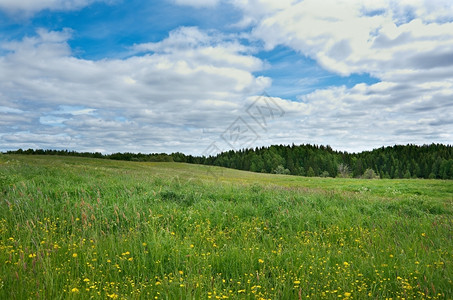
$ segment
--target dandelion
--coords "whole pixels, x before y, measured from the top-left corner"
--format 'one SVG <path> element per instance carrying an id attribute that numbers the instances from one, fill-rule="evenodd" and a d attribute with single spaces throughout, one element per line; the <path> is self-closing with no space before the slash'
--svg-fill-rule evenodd
<path id="1" fill-rule="evenodd" d="M 262 264 L 263 262 L 264 264 L 264 260 L 262 259 L 258 259 L 258 262 Z"/>
<path id="2" fill-rule="evenodd" d="M 142 242 L 142 246 L 147 246 L 147 243 L 144 242 L 143 244 Z"/>
<path id="3" fill-rule="evenodd" d="M 73 253 L 72 256 L 74 258 L 75 258 L 79 255 L 77 253 Z"/>
<path id="4" fill-rule="evenodd" d="M 345 292 L 344 295 L 346 297 L 350 297 L 351 295 L 351 293 L 349 292 Z"/>
<path id="5" fill-rule="evenodd" d="M 107 294 L 108 297 L 112 299 L 117 299 L 118 297 L 118 295 L 114 293 L 110 294 Z"/>
<path id="6" fill-rule="evenodd" d="M 74 288 L 70 290 L 72 291 L 70 292 L 75 293 L 79 293 L 79 289 L 75 288 Z"/>
<path id="7" fill-rule="evenodd" d="M 177 272 L 181 275 L 182 275 L 185 273 L 181 270 Z"/>
<path id="8" fill-rule="evenodd" d="M 82 281 L 87 282 L 91 281 L 89 280 L 91 279 L 86 278 Z"/>

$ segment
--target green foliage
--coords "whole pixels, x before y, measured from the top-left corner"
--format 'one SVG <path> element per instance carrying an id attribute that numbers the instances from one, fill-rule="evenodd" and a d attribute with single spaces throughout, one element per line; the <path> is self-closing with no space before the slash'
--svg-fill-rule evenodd
<path id="1" fill-rule="evenodd" d="M 411 174 L 409 170 L 407 170 L 404 175 L 404 178 L 409 179 L 411 178 Z"/>
<path id="2" fill-rule="evenodd" d="M 305 145 L 295 146 L 286 146 L 280 145 L 235 151 L 229 151 L 208 159 L 206 163 L 232 168 L 256 171 L 260 168 L 266 172 L 271 172 L 280 164 L 294 175 L 313 176 L 321 176 L 323 171 L 327 171 L 333 177 L 337 176 L 345 178 L 351 176 L 360 178 L 367 169 L 371 169 L 382 178 L 406 178 L 409 173 L 410 177 L 423 178 L 453 179 L 453 147 L 449 145 L 432 144 L 420 146 L 410 145 L 402 146 L 384 147 L 370 151 L 352 154 L 334 151 L 328 146 Z M 243 161 L 247 161 L 247 157 L 253 157 L 253 168 L 249 168 Z M 309 172 L 310 166 L 314 172 Z"/>
<path id="3" fill-rule="evenodd" d="M 330 175 L 328 171 L 323 171 L 320 175 L 320 177 L 330 177 Z"/>
<path id="4" fill-rule="evenodd" d="M 285 169 L 282 165 L 278 165 L 277 168 L 274 169 L 272 173 L 277 174 L 286 174 L 286 175 L 290 174 L 290 170 L 289 169 Z"/>
<path id="5" fill-rule="evenodd" d="M 366 169 L 362 176 L 362 178 L 367 179 L 376 179 L 380 177 L 371 169 L 369 168 L 367 169 Z"/>
<path id="6" fill-rule="evenodd" d="M 343 163 L 340 163 L 338 166 L 338 177 L 345 178 L 349 178 L 351 176 L 351 172 L 348 165 Z"/>
<path id="7" fill-rule="evenodd" d="M 168 154 L 116 153 L 105 156 L 99 153 L 84 153 L 70 152 L 66 150 L 21 150 L 7 152 L 10 153 L 36 155 L 53 155 L 76 156 L 132 161 L 163 162 L 181 162 L 219 166 L 256 172 L 272 173 L 281 165 L 284 169 L 288 169 L 290 174 L 305 176 L 322 176 L 324 171 L 328 172 L 329 176 L 348 178 L 352 172 L 352 177 L 359 178 L 368 169 L 372 169 L 382 178 L 422 178 L 453 179 L 453 146 L 437 144 L 419 146 L 411 145 L 402 146 L 384 147 L 370 151 L 349 154 L 344 152 L 333 151 L 330 146 L 304 145 L 297 146 L 293 145 L 289 146 L 277 145 L 266 147 L 223 152 L 216 156 L 202 157 L 196 157 L 179 153 Z M 313 172 L 308 172 L 311 166 Z"/>
<path id="8" fill-rule="evenodd" d="M 357 299 L 414 298 L 449 299 L 453 298 L 453 243 L 451 236 L 453 225 L 452 181 L 432 180 L 372 180 L 333 178 L 309 178 L 252 173 L 214 167 L 176 163 L 135 163 L 119 161 L 66 157 L 3 155 L 0 172 L 7 180 L 0 183 L 0 299 L 206 299 L 213 298 L 248 299 L 353 298 Z"/>

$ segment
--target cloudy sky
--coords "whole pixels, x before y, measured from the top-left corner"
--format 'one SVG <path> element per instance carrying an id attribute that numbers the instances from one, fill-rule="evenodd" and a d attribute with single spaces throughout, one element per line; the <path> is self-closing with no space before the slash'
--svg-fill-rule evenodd
<path id="1" fill-rule="evenodd" d="M 359 151 L 397 144 L 453 143 L 453 2 L 449 0 L 278 0 L 165 0 L 159 1 L 119 0 L 0 0 L 0 151 L 22 148 L 65 149 L 80 151 L 121 152 L 183 152 L 187 154 L 212 154 L 221 150 L 276 144 L 308 143 L 330 145 L 336 150 Z"/>

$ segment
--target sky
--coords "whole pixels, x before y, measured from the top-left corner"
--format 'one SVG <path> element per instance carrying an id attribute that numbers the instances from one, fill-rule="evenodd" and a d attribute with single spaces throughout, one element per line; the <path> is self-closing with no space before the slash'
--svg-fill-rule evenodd
<path id="1" fill-rule="evenodd" d="M 279 144 L 322 144 L 341 151 L 357 152 L 397 144 L 453 143 L 453 2 L 449 0 L 196 0 L 166 0 L 158 1 L 116 0 L 0 0 L 0 151 L 34 148 L 110 153 L 119 152 L 164 153 L 181 152 L 194 155 L 212 155 L 222 151 Z"/>

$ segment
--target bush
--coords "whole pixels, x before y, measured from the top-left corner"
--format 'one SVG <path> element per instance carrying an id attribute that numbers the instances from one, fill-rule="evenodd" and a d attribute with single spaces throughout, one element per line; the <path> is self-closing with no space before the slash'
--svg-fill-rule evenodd
<path id="1" fill-rule="evenodd" d="M 289 169 L 285 169 L 282 165 L 278 165 L 273 171 L 274 174 L 283 174 L 287 175 L 290 174 L 290 170 Z"/>
<path id="2" fill-rule="evenodd" d="M 329 177 L 330 175 L 328 171 L 323 171 L 320 175 L 320 177 Z"/>
<path id="3" fill-rule="evenodd" d="M 351 176 L 351 172 L 348 165 L 346 164 L 340 163 L 338 166 L 338 177 L 345 178 L 349 178 Z"/>
<path id="4" fill-rule="evenodd" d="M 309 167 L 308 171 L 307 172 L 307 177 L 314 177 L 315 175 L 314 171 L 312 167 Z"/>
<path id="5" fill-rule="evenodd" d="M 367 179 L 378 179 L 379 177 L 375 172 L 373 169 L 368 168 L 368 170 L 367 168 L 362 176 L 362 178 Z"/>

